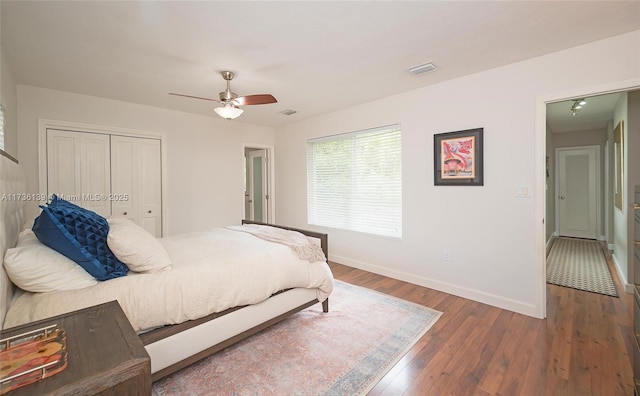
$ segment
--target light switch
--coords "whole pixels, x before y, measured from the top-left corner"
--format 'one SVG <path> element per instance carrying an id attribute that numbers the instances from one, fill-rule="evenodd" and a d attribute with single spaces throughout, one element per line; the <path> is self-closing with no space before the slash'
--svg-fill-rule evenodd
<path id="1" fill-rule="evenodd" d="M 530 197 L 529 187 L 527 186 L 516 186 L 515 191 L 515 196 L 518 197 Z"/>

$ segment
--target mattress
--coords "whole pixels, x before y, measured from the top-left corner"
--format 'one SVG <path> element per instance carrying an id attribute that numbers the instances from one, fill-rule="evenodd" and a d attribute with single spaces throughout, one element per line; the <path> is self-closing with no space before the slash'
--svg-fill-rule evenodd
<path id="1" fill-rule="evenodd" d="M 35 293 L 25 292 L 15 298 L 8 311 L 4 325 L 7 328 L 114 300 L 118 301 L 136 331 L 193 320 L 234 307 L 260 303 L 279 291 L 291 288 L 301 288 L 314 289 L 318 300 L 323 302 L 333 290 L 333 278 L 329 267 L 325 261 L 310 262 L 301 258 L 288 246 L 267 241 L 250 234 L 225 228 L 217 228 L 211 230 L 160 239 L 172 260 L 171 270 L 150 274 L 130 273 L 124 277 L 108 280 L 80 290 Z"/>

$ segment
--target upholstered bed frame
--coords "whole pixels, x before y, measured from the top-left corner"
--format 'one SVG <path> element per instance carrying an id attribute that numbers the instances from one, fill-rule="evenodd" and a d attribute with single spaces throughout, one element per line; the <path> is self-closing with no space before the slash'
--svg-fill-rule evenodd
<path id="1" fill-rule="evenodd" d="M 254 334 L 284 319 L 293 314 L 318 303 L 316 296 L 316 289 L 295 288 L 277 293 L 270 298 L 258 304 L 234 308 L 199 319 L 157 329 L 140 335 L 147 351 L 151 357 L 152 379 L 157 380 L 225 348 Z M 310 237 L 319 239 L 324 255 L 328 258 L 328 239 L 326 234 L 319 233 L 288 227 L 278 226 L 278 227 L 300 232 Z M 328 312 L 328 299 L 322 303 L 323 312 Z M 265 224 L 243 220 L 243 224 Z"/>
<path id="2" fill-rule="evenodd" d="M 139 334 L 151 359 L 152 380 L 156 380 L 172 373 L 254 334 L 263 329 L 280 321 L 296 312 L 318 303 L 316 296 L 316 289 L 295 288 L 277 293 L 270 298 L 258 304 L 232 308 L 220 313 L 176 325 L 166 326 Z M 6 250 L 14 246 L 24 225 L 23 200 L 11 198 L 26 191 L 26 185 L 22 169 L 12 157 L 3 154 L 0 158 L 0 252 L 3 258 Z M 15 289 L 6 274 L 4 268 L 0 268 L 0 328 L 3 323 Z M 280 227 L 301 232 L 308 236 L 319 239 L 326 258 L 328 256 L 328 246 L 327 235 L 288 227 Z M 328 311 L 328 300 L 322 303 L 324 313 Z M 260 223 L 243 221 L 243 223 L 264 224 Z"/>
<path id="3" fill-rule="evenodd" d="M 15 159 L 10 156 L 3 151 L 0 151 L 0 252 L 3 258 L 6 250 L 11 247 L 15 246 L 20 232 L 24 224 L 23 201 L 18 199 L 13 199 L 13 194 L 26 193 L 26 183 L 23 171 Z M 7 311 L 13 295 L 14 288 L 2 266 L 0 266 L 0 328 L 3 323 Z"/>

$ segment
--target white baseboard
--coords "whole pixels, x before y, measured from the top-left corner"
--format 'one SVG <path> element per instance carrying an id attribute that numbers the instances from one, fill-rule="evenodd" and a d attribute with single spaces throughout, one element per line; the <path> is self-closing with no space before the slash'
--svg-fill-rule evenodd
<path id="1" fill-rule="evenodd" d="M 555 233 L 554 232 L 549 238 L 546 243 L 546 251 L 548 252 L 549 249 L 551 244 L 556 237 Z"/>
<path id="2" fill-rule="evenodd" d="M 615 255 L 612 255 L 613 263 L 614 263 L 614 267 L 619 278 L 623 286 L 625 293 L 633 294 L 634 292 L 633 285 L 628 283 L 626 274 L 623 274 Z"/>
<path id="3" fill-rule="evenodd" d="M 340 256 L 330 255 L 330 261 L 403 281 L 440 291 L 479 302 L 518 313 L 542 319 L 541 317 L 536 315 L 537 310 L 534 305 L 473 289 L 463 287 L 449 283 L 435 280 L 421 276 L 380 266 L 370 264 Z"/>

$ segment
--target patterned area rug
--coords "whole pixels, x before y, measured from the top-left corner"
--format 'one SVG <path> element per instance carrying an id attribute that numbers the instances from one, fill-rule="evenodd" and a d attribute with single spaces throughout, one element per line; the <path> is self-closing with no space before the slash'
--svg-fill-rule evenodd
<path id="1" fill-rule="evenodd" d="M 441 312 L 384 294 L 336 280 L 336 286 L 330 298 L 330 313 L 323 313 L 319 303 L 241 342 L 153 384 L 153 395 L 365 395 L 440 317 Z"/>
<path id="2" fill-rule="evenodd" d="M 581 290 L 617 297 L 618 295 L 600 244 L 598 241 L 569 238 L 557 238 L 553 243 L 552 248 L 547 259 L 547 283 L 559 285 Z"/>

